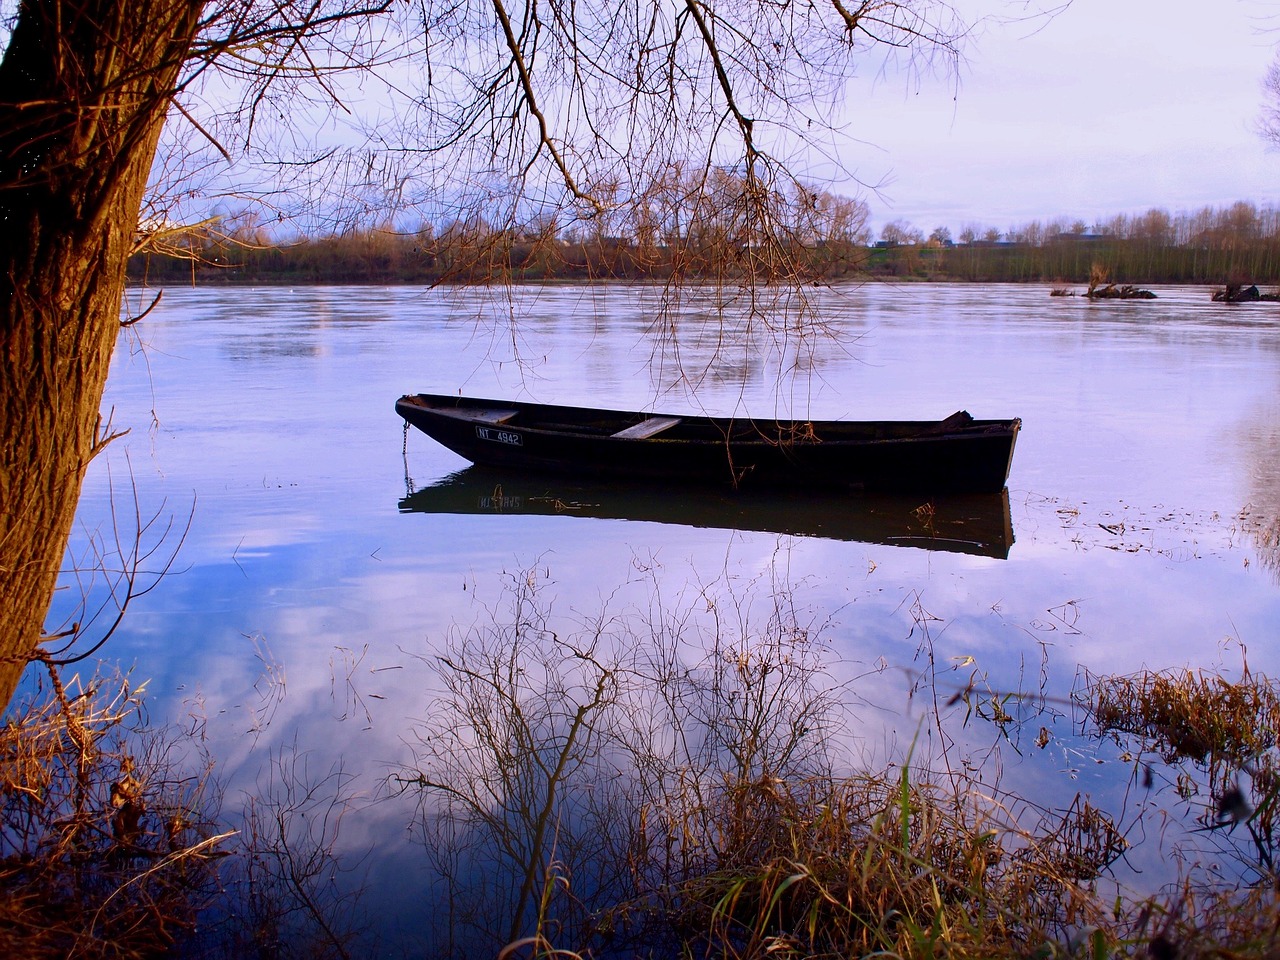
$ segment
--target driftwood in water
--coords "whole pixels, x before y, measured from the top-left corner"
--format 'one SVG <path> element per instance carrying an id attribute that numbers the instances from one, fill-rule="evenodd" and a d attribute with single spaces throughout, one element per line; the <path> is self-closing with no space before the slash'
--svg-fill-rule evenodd
<path id="1" fill-rule="evenodd" d="M 1117 285 L 1113 283 L 1109 283 L 1104 286 L 1095 286 L 1091 285 L 1085 296 L 1091 299 L 1156 299 L 1156 294 L 1149 290 L 1141 289 L 1133 285 Z"/>
<path id="2" fill-rule="evenodd" d="M 1239 283 L 1229 283 L 1225 288 L 1213 291 L 1212 298 L 1213 302 L 1240 303 L 1267 301 L 1273 302 L 1280 301 L 1280 293 L 1273 293 L 1265 294 L 1261 293 L 1256 285 L 1245 287 Z"/>

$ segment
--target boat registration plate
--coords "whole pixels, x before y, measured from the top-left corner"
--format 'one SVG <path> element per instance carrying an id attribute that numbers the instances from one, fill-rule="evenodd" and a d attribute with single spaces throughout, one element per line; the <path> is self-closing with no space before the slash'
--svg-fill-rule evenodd
<path id="1" fill-rule="evenodd" d="M 522 436 L 518 433 L 485 426 L 475 426 L 476 435 L 479 439 L 522 447 Z"/>

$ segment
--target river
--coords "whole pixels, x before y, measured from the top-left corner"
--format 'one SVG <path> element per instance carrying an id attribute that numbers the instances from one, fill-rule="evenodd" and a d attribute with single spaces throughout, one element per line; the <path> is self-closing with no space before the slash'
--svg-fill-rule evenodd
<path id="1" fill-rule="evenodd" d="M 149 717 L 199 733 L 234 806 L 300 757 L 316 780 L 340 769 L 347 812 L 333 849 L 369 893 L 385 944 L 416 944 L 439 888 L 414 830 L 415 802 L 392 785 L 424 762 L 424 731 L 455 725 L 439 713 L 439 654 L 508 620 L 514 595 L 531 596 L 563 636 L 603 622 L 653 626 L 654 612 L 690 623 L 732 605 L 738 622 L 768 622 L 782 592 L 820 641 L 814 662 L 852 723 L 844 735 L 852 764 L 940 756 L 948 739 L 989 765 L 984 780 L 1060 810 L 1079 792 L 1119 807 L 1132 792 L 1133 757 L 1084 739 L 1068 698 L 1081 676 L 1188 667 L 1280 675 L 1277 521 L 1280 517 L 1280 316 L 1273 304 L 1215 305 L 1204 288 L 1158 288 L 1156 301 L 1100 302 L 1049 296 L 1048 286 L 865 285 L 810 290 L 800 325 L 795 301 L 750 304 L 705 291 L 664 312 L 661 289 L 616 286 L 449 290 L 355 287 L 170 289 L 146 319 L 122 331 L 103 406 L 123 436 L 89 469 L 72 556 L 83 559 L 93 535 L 113 544 L 108 517 L 131 529 L 135 492 L 155 568 L 178 546 L 172 569 L 131 607 L 101 655 L 147 683 Z M 1004 514 L 950 516 L 936 504 L 944 542 L 928 543 L 927 518 L 901 503 L 887 532 L 867 519 L 881 504 L 817 497 L 807 521 L 790 523 L 767 503 L 740 521 L 677 491 L 610 501 L 610 490 L 515 477 L 500 491 L 420 433 L 405 434 L 391 407 L 400 394 L 422 391 L 613 407 L 854 419 L 939 419 L 963 407 L 976 417 L 1022 417 Z M 1169 850 L 1151 837 L 1106 876 L 1124 889 L 1150 889 L 1173 877 Z M 1156 765 L 1155 804 L 1192 818 L 1212 801 L 1177 796 L 1174 771 Z M 1014 726 L 983 720 L 962 691 L 984 690 L 1027 718 Z M 953 725 L 945 736 L 921 703 L 922 681 Z M 530 508 L 533 493 L 570 509 Z M 68 590 L 58 611 L 74 615 Z"/>

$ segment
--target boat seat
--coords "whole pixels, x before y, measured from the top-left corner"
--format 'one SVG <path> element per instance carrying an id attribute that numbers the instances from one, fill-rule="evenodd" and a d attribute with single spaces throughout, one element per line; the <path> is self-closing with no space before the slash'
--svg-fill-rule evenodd
<path id="1" fill-rule="evenodd" d="M 451 408 L 446 412 L 464 419 L 479 420 L 495 424 L 505 423 L 516 416 L 518 411 L 514 410 L 469 408 Z"/>
<path id="2" fill-rule="evenodd" d="M 652 417 L 612 434 L 612 438 L 631 439 L 643 439 L 651 437 L 668 429 L 681 422 L 682 418 L 665 416 Z"/>

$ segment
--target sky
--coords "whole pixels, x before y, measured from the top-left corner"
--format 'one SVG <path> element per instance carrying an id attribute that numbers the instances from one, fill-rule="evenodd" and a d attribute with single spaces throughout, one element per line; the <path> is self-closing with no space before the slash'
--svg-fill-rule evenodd
<path id="1" fill-rule="evenodd" d="M 839 163 L 857 179 L 842 180 L 812 152 L 813 168 L 800 170 L 805 179 L 838 193 L 868 200 L 873 236 L 889 221 L 904 220 L 927 235 L 941 225 L 957 236 L 967 226 L 1006 232 L 1034 220 L 1081 219 L 1089 226 L 1121 214 L 1140 214 L 1157 207 L 1173 214 L 1243 201 L 1280 205 L 1280 148 L 1269 145 L 1259 132 L 1265 74 L 1280 47 L 1280 0 L 952 0 L 958 15 L 976 26 L 963 44 L 960 70 L 921 77 L 886 71 L 881 53 L 860 57 L 843 109 L 844 133 L 853 140 L 840 146 Z M 782 152 L 790 158 L 807 152 L 803 143 L 788 143 Z M 370 109 L 366 90 L 351 95 Z M 1028 15 L 1055 8 L 1050 16 Z"/>
<path id="2" fill-rule="evenodd" d="M 869 196 L 874 233 L 890 220 L 903 219 L 927 233 L 943 224 L 955 234 L 967 223 L 1006 229 L 1032 221 L 1066 217 L 1087 222 L 1159 207 L 1173 213 L 1246 200 L 1260 205 L 1280 203 L 1280 152 L 1258 134 L 1263 78 L 1280 42 L 1280 2 L 1259 0 L 1073 0 L 1050 20 L 988 25 L 966 45 L 960 79 L 927 78 L 915 84 L 900 76 L 860 77 L 849 105 L 850 131 L 864 143 L 841 158 L 863 183 L 882 186 Z M 1017 13 L 1022 3 L 1005 3 L 1002 9 Z M 848 183 L 837 192 L 854 193 L 857 185 Z"/>
<path id="3" fill-rule="evenodd" d="M 840 149 L 840 164 L 857 179 L 828 179 L 830 171 L 815 167 L 808 179 L 840 194 L 864 196 L 871 209 L 873 234 L 890 221 L 903 220 L 927 234 L 940 225 L 957 235 L 966 225 L 1005 231 L 1033 220 L 1080 219 L 1089 225 L 1119 214 L 1140 214 L 1154 207 L 1175 213 L 1243 201 L 1280 206 L 1280 151 L 1258 134 L 1265 73 L 1280 47 L 1280 0 L 952 0 L 960 16 L 970 21 L 983 10 L 1003 16 L 984 19 L 964 45 L 960 74 L 916 78 L 883 72 L 875 56 L 862 59 L 843 112 L 853 142 Z M 13 0 L 0 0 L 0 49 L 7 42 L 2 21 L 16 6 Z M 1059 4 L 1050 17 L 1017 18 Z"/>

